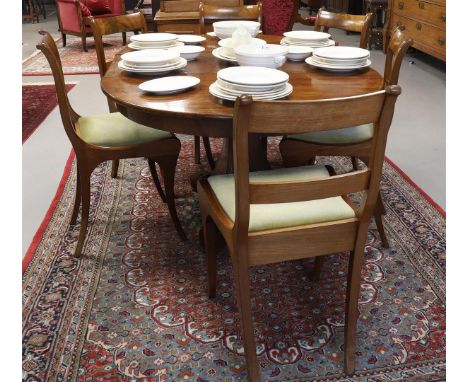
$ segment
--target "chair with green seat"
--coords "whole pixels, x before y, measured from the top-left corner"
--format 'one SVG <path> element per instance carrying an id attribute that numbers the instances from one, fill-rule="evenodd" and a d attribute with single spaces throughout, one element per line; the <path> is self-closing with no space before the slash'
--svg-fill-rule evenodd
<path id="1" fill-rule="evenodd" d="M 79 236 L 75 251 L 77 257 L 82 254 L 88 224 L 90 203 L 90 177 L 93 171 L 100 163 L 111 160 L 142 157 L 147 158 L 151 169 L 156 161 L 160 167 L 164 182 L 165 193 L 160 189 L 161 195 L 165 198 L 172 219 L 181 239 L 185 240 L 185 235 L 178 218 L 174 198 L 174 182 L 175 170 L 181 146 L 180 141 L 172 134 L 138 124 L 117 113 L 82 117 L 75 112 L 71 106 L 65 88 L 65 84 L 61 62 L 57 48 L 53 39 L 48 32 L 39 31 L 43 37 L 36 47 L 43 52 L 47 59 L 52 71 L 56 88 L 58 102 L 64 128 L 76 154 L 77 162 L 77 180 L 75 201 L 70 224 L 75 224 L 81 204 L 81 224 Z"/>
<path id="2" fill-rule="evenodd" d="M 357 158 L 361 159 L 364 163 L 368 163 L 368 150 L 371 144 L 374 133 L 374 124 L 363 124 L 357 126 L 335 130 L 321 131 L 316 131 L 303 134 L 291 135 L 284 137 L 279 146 L 282 157 L 286 166 L 296 166 L 308 163 L 314 164 L 316 156 L 351 156 L 353 164 L 353 170 L 358 168 Z M 393 85 L 397 85 L 401 64 L 404 56 L 412 41 L 404 32 L 404 27 L 398 27 L 392 35 L 386 58 L 383 86 Z M 375 221 L 384 247 L 388 249 L 389 245 L 383 226 L 382 217 L 385 212 L 384 205 L 379 193 L 377 209 L 375 211 Z"/>

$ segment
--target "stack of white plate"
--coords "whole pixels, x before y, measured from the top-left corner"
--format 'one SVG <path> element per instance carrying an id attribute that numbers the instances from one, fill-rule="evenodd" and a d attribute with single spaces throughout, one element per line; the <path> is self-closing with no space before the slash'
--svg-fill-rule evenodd
<path id="1" fill-rule="evenodd" d="M 130 37 L 131 42 L 128 46 L 133 49 L 139 50 L 148 49 L 164 49 L 184 45 L 183 42 L 178 41 L 178 37 L 176 34 L 168 33 L 146 33 L 142 34 L 134 35 Z"/>
<path id="2" fill-rule="evenodd" d="M 181 57 L 180 56 L 179 52 L 173 50 L 153 49 L 146 49 L 138 51 L 126 53 L 121 56 L 121 60 L 118 64 L 119 68 L 127 72 L 145 75 L 160 75 L 168 73 L 174 70 L 181 69 L 187 65 L 187 60 Z"/>
<path id="3" fill-rule="evenodd" d="M 249 32 L 252 37 L 256 37 L 260 30 L 261 23 L 255 21 L 241 20 L 231 20 L 225 21 L 214 22 L 213 25 L 214 34 L 221 39 L 232 37 L 233 32 L 238 28 L 241 27 L 245 28 Z"/>
<path id="4" fill-rule="evenodd" d="M 306 59 L 306 63 L 312 66 L 327 70 L 329 71 L 342 72 L 352 71 L 369 67 L 371 64 L 369 51 L 365 49 L 355 47 L 339 46 L 315 49 L 313 54 L 314 55 Z"/>
<path id="5" fill-rule="evenodd" d="M 285 37 L 281 40 L 280 44 L 290 46 L 306 46 L 312 48 L 317 48 L 330 46 L 335 45 L 335 41 L 330 39 L 330 34 L 322 32 L 305 30 L 298 30 L 296 31 L 290 31 L 283 34 Z"/>
<path id="6" fill-rule="evenodd" d="M 235 101 L 238 96 L 245 94 L 251 95 L 256 100 L 268 100 L 284 98 L 290 94 L 293 89 L 292 85 L 288 83 L 289 75 L 282 71 L 275 69 L 261 67 L 247 66 L 242 66 L 238 67 L 231 67 L 220 70 L 217 74 L 217 81 L 211 84 L 208 91 L 214 96 L 223 100 Z"/>

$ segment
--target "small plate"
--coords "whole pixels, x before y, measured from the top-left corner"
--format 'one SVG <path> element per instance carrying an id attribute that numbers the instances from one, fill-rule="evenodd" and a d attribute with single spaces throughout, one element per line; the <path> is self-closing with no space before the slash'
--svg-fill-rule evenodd
<path id="1" fill-rule="evenodd" d="M 126 66 L 122 60 L 118 62 L 118 68 L 126 72 L 143 75 L 150 75 L 157 76 L 169 73 L 176 70 L 184 68 L 187 64 L 187 60 L 180 58 L 180 62 L 178 64 L 171 67 L 164 67 L 160 69 L 152 69 L 154 68 L 146 69 L 134 69 L 136 68 Z"/>
<path id="2" fill-rule="evenodd" d="M 152 43 L 151 42 L 159 43 L 168 41 L 177 40 L 178 35 L 171 33 L 145 33 L 141 34 L 137 34 L 130 37 L 130 40 L 133 42 Z"/>
<path id="3" fill-rule="evenodd" d="M 212 32 L 207 32 L 206 35 L 213 38 L 218 38 L 214 31 L 210 31 Z"/>
<path id="4" fill-rule="evenodd" d="M 155 49 L 167 49 L 179 46 L 183 46 L 184 44 L 183 42 L 175 41 L 174 41 L 169 44 L 171 45 L 158 46 L 144 47 L 134 43 L 133 42 L 128 44 L 128 47 L 134 50 L 138 50 Z"/>
<path id="5" fill-rule="evenodd" d="M 200 83 L 200 79 L 196 77 L 190 76 L 170 76 L 147 81 L 142 83 L 138 86 L 140 90 L 151 93 L 160 95 L 171 94 L 179 93 L 196 86 Z"/>
<path id="6" fill-rule="evenodd" d="M 267 96 L 263 95 L 254 95 L 251 97 L 255 100 L 267 100 L 280 99 L 285 97 L 291 94 L 293 90 L 292 84 L 287 83 L 284 91 L 273 94 Z M 218 98 L 223 100 L 234 101 L 236 100 L 238 96 L 232 95 L 225 93 L 219 88 L 215 82 L 210 85 L 209 89 L 209 93 Z"/>
<path id="7" fill-rule="evenodd" d="M 364 65 L 346 66 L 337 66 L 316 62 L 313 57 L 313 56 L 309 57 L 304 61 L 308 64 L 308 65 L 332 72 L 349 72 L 364 69 L 370 67 L 371 63 L 371 60 L 367 60 L 365 64 Z"/>
<path id="8" fill-rule="evenodd" d="M 212 51 L 212 55 L 221 60 L 233 63 L 237 63 L 237 61 L 234 57 L 234 59 L 228 57 L 221 54 L 223 48 L 221 47 L 217 48 L 216 48 Z"/>
<path id="9" fill-rule="evenodd" d="M 182 42 L 186 44 L 199 44 L 204 41 L 206 40 L 206 38 L 202 36 L 196 35 L 184 34 L 178 36 L 178 41 Z"/>

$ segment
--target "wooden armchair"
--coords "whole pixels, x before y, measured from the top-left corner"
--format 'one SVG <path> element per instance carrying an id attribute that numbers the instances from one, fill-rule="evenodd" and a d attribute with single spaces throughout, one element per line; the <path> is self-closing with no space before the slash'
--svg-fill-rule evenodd
<path id="1" fill-rule="evenodd" d="M 352 374 L 355 368 L 355 330 L 359 314 L 358 307 L 361 273 L 368 228 L 378 196 L 386 141 L 393 114 L 395 102 L 400 92 L 399 86 L 390 86 L 384 90 L 361 96 L 328 100 L 310 101 L 252 101 L 251 96 L 242 96 L 235 102 L 234 125 L 234 174 L 213 176 L 198 182 L 198 191 L 207 257 L 209 298 L 216 297 L 216 256 L 220 237 L 224 238 L 232 260 L 249 380 L 253 382 L 260 381 L 250 303 L 249 267 L 258 265 L 320 256 L 350 250 L 346 304 L 345 335 L 345 373 Z M 375 133 L 368 148 L 369 168 L 341 175 L 331 175 L 325 166 L 306 166 L 249 173 L 249 134 L 282 135 L 287 132 L 304 133 L 308 131 L 327 131 L 366 123 L 374 123 Z M 361 201 L 361 207 L 357 208 L 347 194 L 363 191 L 365 195 Z"/>
<path id="2" fill-rule="evenodd" d="M 80 256 L 83 249 L 88 224 L 90 204 L 90 177 L 94 169 L 102 162 L 111 160 L 142 157 L 149 158 L 147 162 L 157 162 L 160 167 L 164 181 L 166 199 L 170 213 L 180 237 L 185 241 L 185 235 L 178 218 L 174 203 L 174 176 L 181 145 L 179 140 L 172 134 L 138 124 L 128 119 L 119 113 L 83 117 L 77 114 L 71 106 L 67 95 L 60 57 L 54 41 L 48 32 L 40 31 L 44 36 L 36 47 L 43 52 L 49 63 L 53 74 L 63 126 L 76 154 L 77 162 L 77 180 L 75 201 L 70 224 L 75 224 L 81 204 L 81 226 L 75 256 Z"/>
<path id="3" fill-rule="evenodd" d="M 321 131 L 287 136 L 280 142 L 280 151 L 286 166 L 296 166 L 308 163 L 315 163 L 315 156 L 351 156 L 353 161 L 353 168 L 357 170 L 358 166 L 356 158 L 361 158 L 365 163 L 369 162 L 368 154 L 375 131 L 375 126 L 372 124 L 361 124 L 353 127 L 341 129 L 334 131 Z M 384 80 L 383 86 L 394 85 L 398 83 L 399 72 L 403 58 L 409 46 L 412 46 L 412 39 L 403 33 L 404 28 L 396 29 L 389 44 L 385 65 Z M 389 244 L 384 229 L 381 215 L 386 213 L 379 193 L 378 203 L 375 216 L 376 222 L 382 242 L 384 247 L 388 248 Z"/>
<path id="4" fill-rule="evenodd" d="M 213 30 L 212 24 L 217 21 L 234 20 L 248 20 L 262 22 L 262 4 L 261 2 L 255 5 L 225 6 L 200 3 L 199 8 L 200 20 L 199 18 L 200 28 L 200 32 L 203 34 Z"/>
<path id="5" fill-rule="evenodd" d="M 323 7 L 318 10 L 315 22 L 315 30 L 318 31 L 328 32 L 329 28 L 334 28 L 344 30 L 350 32 L 357 32 L 361 33 L 359 46 L 365 49 L 369 38 L 369 31 L 372 20 L 372 13 L 368 13 L 365 15 L 355 15 L 340 13 L 335 13 L 327 11 Z"/>
<path id="6" fill-rule="evenodd" d="M 62 40 L 63 46 L 66 46 L 66 35 L 68 34 L 81 37 L 83 50 L 87 53 L 86 38 L 92 36 L 92 32 L 90 27 L 86 25 L 85 18 L 91 14 L 84 15 L 79 0 L 56 0 L 59 29 L 62 35 Z M 111 12 L 107 13 L 91 15 L 96 18 L 106 18 L 125 14 L 125 6 L 123 0 L 110 0 L 109 3 Z M 126 43 L 126 37 L 125 32 L 122 32 L 123 44 L 124 46 Z"/>

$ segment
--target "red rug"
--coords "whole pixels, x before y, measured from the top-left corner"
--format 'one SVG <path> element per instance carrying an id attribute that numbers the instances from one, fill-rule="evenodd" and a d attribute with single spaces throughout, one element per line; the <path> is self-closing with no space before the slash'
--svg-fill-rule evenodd
<path id="1" fill-rule="evenodd" d="M 122 160 L 118 179 L 110 178 L 110 163 L 103 163 L 92 175 L 91 221 L 85 248 L 86 255 L 79 259 L 72 257 L 79 226 L 69 227 L 74 195 L 76 167 L 71 157 L 55 200 L 26 257 L 23 281 L 23 381 L 30 381 L 216 381 L 246 381 L 246 374 L 230 260 L 226 253 L 220 255 L 218 276 L 219 294 L 214 300 L 208 300 L 204 252 L 197 243 L 200 223 L 197 196 L 191 192 L 189 176 L 198 169 L 193 163 L 192 140 L 184 140 L 176 176 L 177 209 L 189 241 L 182 244 L 177 236 L 166 208 L 154 188 L 144 159 Z M 321 280 L 312 283 L 306 276 L 302 262 L 288 262 L 253 268 L 251 274 L 252 299 L 258 357 L 263 381 L 439 381 L 445 379 L 445 218 L 443 213 L 423 196 L 414 185 L 386 161 L 381 187 L 387 210 L 385 224 L 391 245 L 391 249 L 383 249 L 375 226 L 371 226 L 366 247 L 366 261 L 363 271 L 357 335 L 357 368 L 355 377 L 343 376 L 343 330 L 347 253 L 328 255 Z M 350 168 L 349 159 L 335 158 L 329 161 L 339 173 Z M 281 165 L 276 143 L 272 142 L 270 160 L 275 165 Z"/>
<path id="2" fill-rule="evenodd" d="M 23 144 L 34 132 L 50 113 L 58 104 L 56 96 L 55 85 L 51 84 L 42 84 L 26 85 L 22 84 L 22 142 Z M 76 84 L 66 84 L 66 89 L 68 93 Z"/>
<path id="3" fill-rule="evenodd" d="M 94 42 L 92 38 L 87 38 L 88 46 L 88 52 L 84 52 L 82 49 L 81 39 L 73 36 L 67 36 L 67 46 L 63 48 L 61 39 L 57 39 L 56 42 L 62 62 L 63 70 L 65 75 L 82 74 L 98 74 L 99 70 L 96 53 L 94 46 Z M 48 63 L 41 51 L 37 51 L 23 61 L 22 70 L 23 76 L 31 76 L 50 75 L 51 71 Z M 117 52 L 123 48 L 122 41 L 122 37 L 104 37 L 104 48 L 107 61 L 111 60 Z M 40 36 L 38 34 L 38 42 Z"/>

